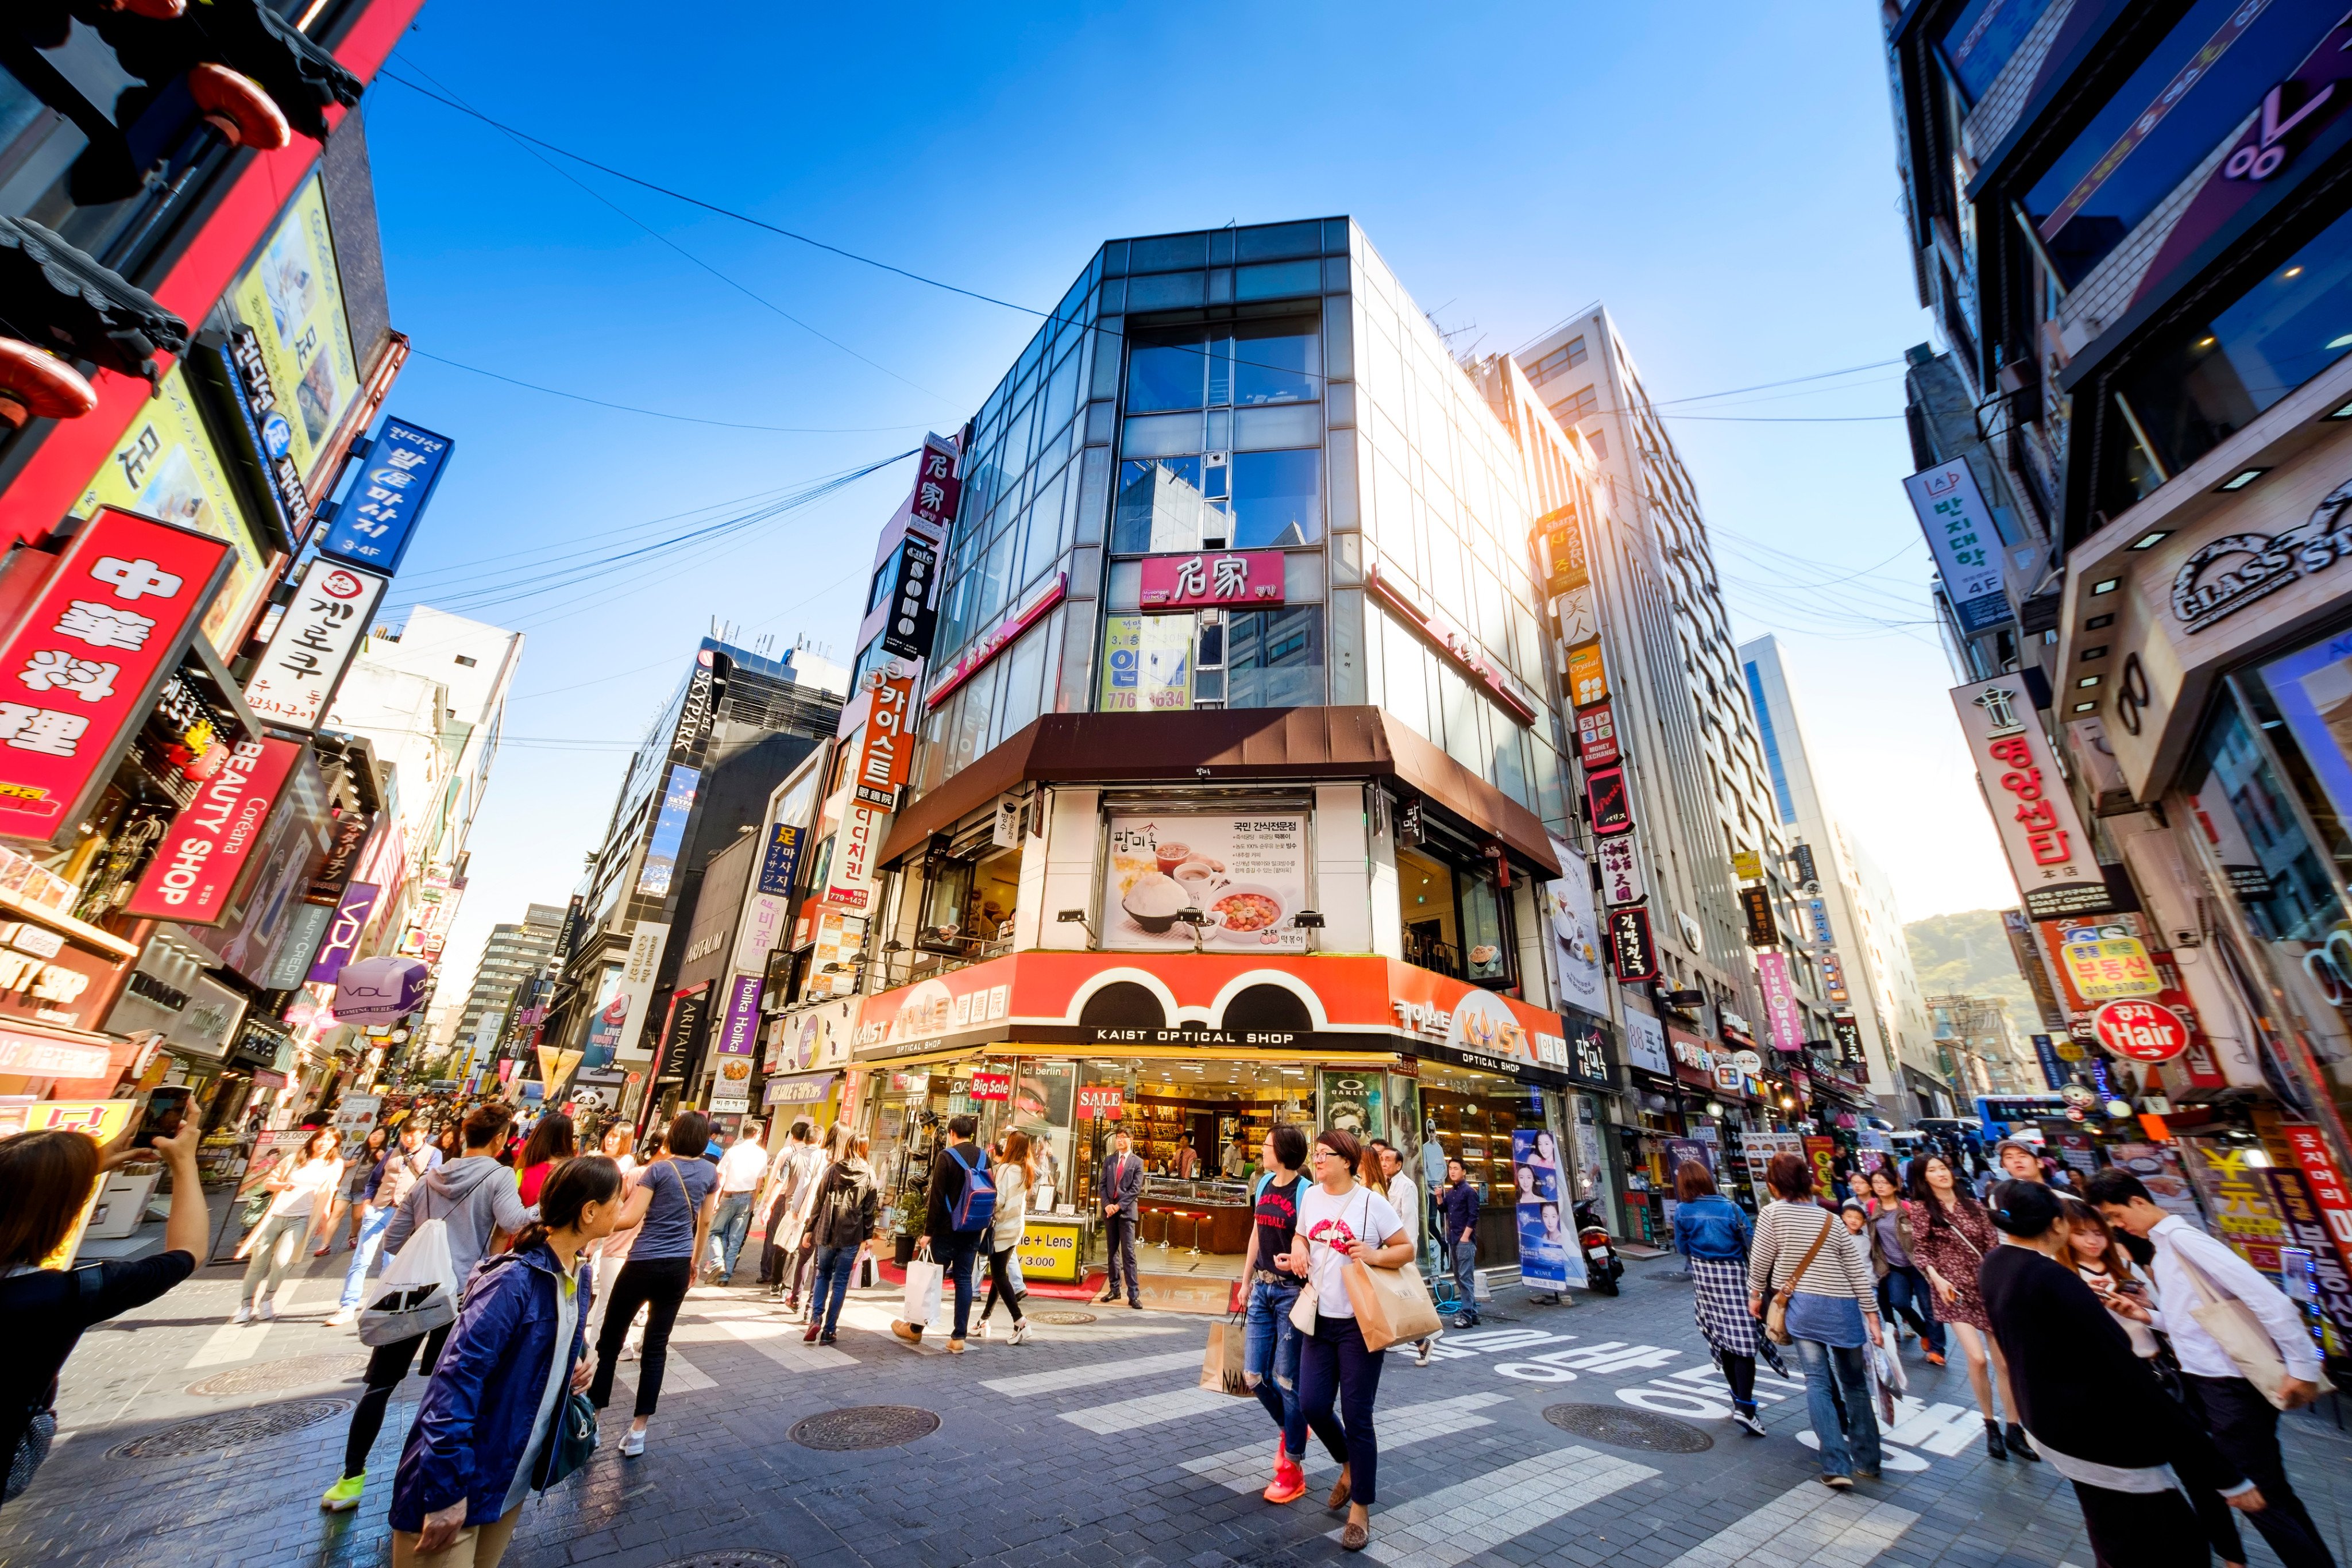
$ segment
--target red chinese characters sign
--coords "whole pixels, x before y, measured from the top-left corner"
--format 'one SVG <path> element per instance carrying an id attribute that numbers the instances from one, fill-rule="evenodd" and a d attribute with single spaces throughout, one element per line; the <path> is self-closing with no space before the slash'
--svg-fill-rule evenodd
<path id="1" fill-rule="evenodd" d="M 1952 689 L 1951 695 L 2029 918 L 2039 921 L 2109 912 L 2114 901 L 2021 678 L 2004 676 Z"/>
<path id="2" fill-rule="evenodd" d="M 935 531 L 942 538 L 957 515 L 961 481 L 954 475 L 955 457 L 953 450 L 928 437 L 922 450 L 915 488 L 908 505 L 911 517 Z"/>
<path id="3" fill-rule="evenodd" d="M 1606 701 L 1576 713 L 1577 738 L 1582 764 L 1588 770 L 1605 767 L 1619 761 L 1621 752 L 1613 724 L 1612 706 Z"/>
<path id="4" fill-rule="evenodd" d="M 914 736 L 910 712 L 915 677 L 910 673 L 890 675 L 874 681 L 869 691 L 870 700 L 856 780 L 856 798 L 860 804 L 887 811 L 896 808 L 898 790 L 910 776 Z"/>
<path id="5" fill-rule="evenodd" d="M 226 542 L 110 508 L 100 508 L 67 544 L 0 654 L 0 836 L 47 840 L 73 823 L 150 709 L 156 689 L 184 650 L 189 630 L 209 604 L 231 553 Z"/>
<path id="6" fill-rule="evenodd" d="M 1285 596 L 1285 556 L 1279 550 L 1150 556 L 1140 562 L 1140 606 L 1147 611 L 1282 604 Z"/>
<path id="7" fill-rule="evenodd" d="M 237 743 L 190 805 L 178 813 L 125 909 L 140 917 L 169 919 L 188 925 L 215 925 L 226 918 L 239 879 L 249 864 L 284 783 L 303 752 L 301 746 L 278 739 Z"/>

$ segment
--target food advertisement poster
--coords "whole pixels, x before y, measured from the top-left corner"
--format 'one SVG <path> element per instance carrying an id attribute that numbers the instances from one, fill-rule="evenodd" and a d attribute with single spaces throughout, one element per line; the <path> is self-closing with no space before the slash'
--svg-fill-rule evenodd
<path id="1" fill-rule="evenodd" d="M 1556 837 L 1551 841 L 1564 871 L 1560 879 L 1542 884 L 1542 897 L 1547 919 L 1550 927 L 1562 997 L 1577 1005 L 1605 1012 L 1601 946 L 1590 871 L 1582 854 Z"/>
<path id="2" fill-rule="evenodd" d="M 1573 1235 L 1555 1140 L 1548 1129 L 1521 1127 L 1512 1131 L 1512 1159 L 1516 1193 L 1516 1216 L 1522 1281 L 1531 1287 L 1558 1289 L 1586 1283 L 1580 1253 L 1570 1243 Z"/>
<path id="3" fill-rule="evenodd" d="M 350 336 L 322 186 L 316 177 L 307 182 L 273 234 L 257 263 L 237 284 L 232 296 L 236 316 L 255 331 L 279 405 L 291 428 L 291 454 L 305 481 L 310 481 L 341 419 L 362 391 L 361 377 Z"/>
<path id="4" fill-rule="evenodd" d="M 1109 868 L 1098 927 L 1105 948 L 1133 951 L 1192 950 L 1304 952 L 1307 934 L 1293 920 L 1306 903 L 1307 818 L 1300 813 L 1239 816 L 1173 814 L 1109 818 Z M 1199 917 L 1196 924 L 1178 918 L 1188 911 Z"/>

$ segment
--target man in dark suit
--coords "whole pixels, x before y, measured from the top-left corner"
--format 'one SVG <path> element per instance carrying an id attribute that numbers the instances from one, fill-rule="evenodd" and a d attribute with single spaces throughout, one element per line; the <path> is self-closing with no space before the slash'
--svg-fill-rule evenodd
<path id="1" fill-rule="evenodd" d="M 1139 1214 L 1138 1204 L 1144 1173 L 1142 1161 L 1132 1152 L 1129 1134 L 1123 1129 L 1113 1133 L 1111 1156 L 1104 1163 L 1098 1185 L 1098 1196 L 1106 1224 L 1107 1253 L 1107 1283 L 1098 1300 L 1110 1301 L 1118 1296 L 1123 1276 L 1130 1309 L 1141 1310 L 1139 1279 L 1137 1271 L 1135 1237 Z"/>

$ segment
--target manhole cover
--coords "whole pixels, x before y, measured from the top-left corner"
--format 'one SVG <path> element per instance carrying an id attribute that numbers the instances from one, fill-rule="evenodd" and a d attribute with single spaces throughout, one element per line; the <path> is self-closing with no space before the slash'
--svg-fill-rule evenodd
<path id="1" fill-rule="evenodd" d="M 370 1359 L 364 1355 L 326 1353 L 294 1357 L 225 1371 L 189 1385 L 186 1392 L 199 1396 L 216 1397 L 289 1391 L 323 1384 L 357 1380 L 363 1376 Z"/>
<path id="2" fill-rule="evenodd" d="M 753 1551 L 721 1550 L 700 1552 L 663 1563 L 657 1568 L 794 1568 L 793 1560 L 780 1554 Z"/>
<path id="3" fill-rule="evenodd" d="M 788 1435 L 794 1443 L 814 1449 L 835 1451 L 891 1447 L 912 1442 L 936 1430 L 941 1422 L 936 1414 L 918 1407 L 896 1405 L 846 1407 L 807 1417 L 795 1425 Z"/>
<path id="4" fill-rule="evenodd" d="M 1614 1446 L 1663 1453 L 1694 1453 L 1712 1448 L 1713 1436 L 1694 1425 L 1671 1417 L 1614 1406 L 1573 1403 L 1551 1405 L 1542 1412 L 1547 1422 L 1566 1432 Z"/>
<path id="5" fill-rule="evenodd" d="M 1097 1315 L 1089 1312 L 1071 1310 L 1057 1310 L 1031 1313 L 1039 1321 L 1053 1325 L 1072 1326 L 1094 1323 L 1097 1321 Z"/>
<path id="6" fill-rule="evenodd" d="M 109 1458 L 137 1459 L 180 1458 L 232 1449 L 292 1433 L 342 1415 L 352 1408 L 353 1401 L 342 1399 L 310 1399 L 198 1418 L 121 1445 L 109 1451 Z"/>

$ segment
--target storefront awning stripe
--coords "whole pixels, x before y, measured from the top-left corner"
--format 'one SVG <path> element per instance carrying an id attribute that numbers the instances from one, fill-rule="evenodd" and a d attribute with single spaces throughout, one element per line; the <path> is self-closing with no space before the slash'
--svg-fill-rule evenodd
<path id="1" fill-rule="evenodd" d="M 1097 1060 L 1130 1059 L 1224 1061 L 1285 1064 L 1325 1063 L 1341 1066 L 1398 1068 L 1406 1058 L 1395 1052 L 1295 1051 L 1271 1050 L 1215 1053 L 1183 1046 L 1139 1045 L 1099 1047 L 1075 1047 L 1067 1044 L 1037 1044 L 1001 1042 L 898 1058 L 861 1060 L 852 1064 L 853 1069 L 900 1070 L 971 1060 L 1044 1057 Z"/>

